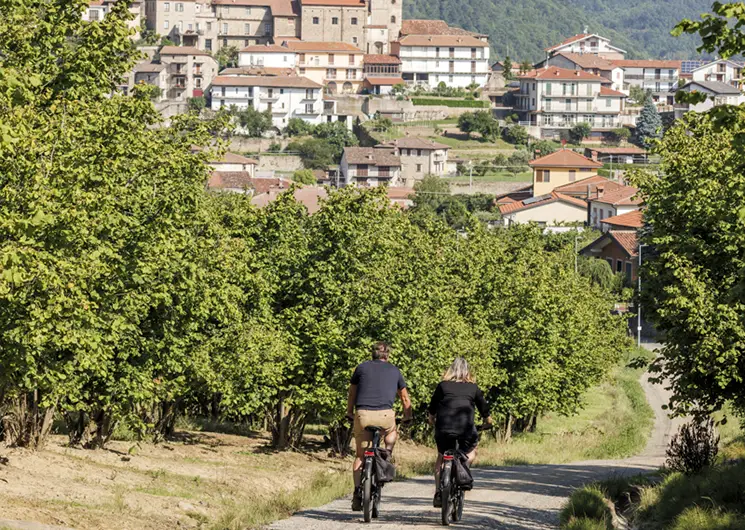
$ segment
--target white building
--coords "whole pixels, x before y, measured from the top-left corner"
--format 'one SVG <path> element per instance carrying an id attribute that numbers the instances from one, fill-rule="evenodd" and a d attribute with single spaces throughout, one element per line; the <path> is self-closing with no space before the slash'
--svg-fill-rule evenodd
<path id="1" fill-rule="evenodd" d="M 536 65 L 537 69 L 546 66 L 556 66 L 560 68 L 576 70 L 580 70 L 603 77 L 607 80 L 607 86 L 616 91 L 624 91 L 624 77 L 625 71 L 622 67 L 614 65 L 610 60 L 591 54 L 581 54 L 565 52 L 561 52 L 551 56 L 544 61 Z"/>
<path id="2" fill-rule="evenodd" d="M 690 105 L 684 110 L 699 112 L 705 112 L 716 106 L 727 105 L 739 105 L 745 102 L 745 95 L 739 91 L 740 89 L 730 84 L 717 81 L 698 81 L 694 80 L 682 87 L 681 90 L 687 92 L 692 92 L 694 91 L 705 94 L 709 97 L 703 102 L 695 105 Z"/>
<path id="3" fill-rule="evenodd" d="M 485 85 L 490 71 L 489 62 L 489 44 L 470 35 L 407 35 L 391 44 L 392 53 L 400 58 L 402 65 L 401 69 L 403 78 L 407 83 L 427 85 L 433 87 L 443 81 L 447 86 L 464 88 L 474 83 L 480 86 Z"/>
<path id="4" fill-rule="evenodd" d="M 520 77 L 520 92 L 516 93 L 517 103 L 515 109 L 522 115 L 522 119 L 529 122 L 534 136 L 545 138 L 554 138 L 559 136 L 561 131 L 570 129 L 580 123 L 588 123 L 592 130 L 591 137 L 600 139 L 603 134 L 621 126 L 620 115 L 623 111 L 625 95 L 606 86 L 607 80 L 602 77 L 579 70 L 572 70 L 555 67 L 547 67 L 530 72 Z"/>
<path id="5" fill-rule="evenodd" d="M 608 229 L 604 225 L 604 220 L 613 217 L 635 211 L 640 209 L 643 202 L 642 198 L 638 194 L 638 188 L 627 186 L 623 186 L 610 191 L 605 191 L 604 186 L 597 186 L 595 194 L 590 200 L 590 225 L 595 228 L 603 230 Z"/>
<path id="6" fill-rule="evenodd" d="M 592 54 L 610 60 L 621 60 L 625 58 L 626 51 L 611 45 L 609 39 L 596 34 L 590 34 L 586 32 L 569 38 L 556 46 L 550 47 L 545 50 L 549 55 L 553 55 L 561 53 Z"/>
<path id="7" fill-rule="evenodd" d="M 693 81 L 703 81 L 705 82 L 712 81 L 729 84 L 740 89 L 742 85 L 742 65 L 729 60 L 720 59 L 701 66 L 693 70 L 691 74 Z"/>
<path id="8" fill-rule="evenodd" d="M 252 67 L 285 68 L 294 68 L 296 65 L 296 55 L 294 51 L 282 46 L 266 44 L 268 45 L 262 45 L 248 46 L 239 51 L 238 67 Z"/>
<path id="9" fill-rule="evenodd" d="M 622 67 L 625 71 L 624 78 L 624 92 L 629 93 L 631 87 L 635 86 L 652 93 L 653 100 L 662 104 L 670 105 L 674 104 L 674 89 L 678 86 L 681 67 L 681 61 L 677 60 L 613 60 L 613 64 L 618 67 Z"/>
<path id="10" fill-rule="evenodd" d="M 221 108 L 234 106 L 241 110 L 251 107 L 262 112 L 267 111 L 271 112 L 274 126 L 280 129 L 286 126 L 290 118 L 300 118 L 310 123 L 317 124 L 323 122 L 325 116 L 322 86 L 304 77 L 290 76 L 286 77 L 266 76 L 218 76 L 213 81 L 211 87 L 211 109 L 216 110 Z"/>
<path id="11" fill-rule="evenodd" d="M 583 224 L 587 219 L 587 202 L 582 199 L 553 191 L 548 194 L 510 202 L 499 206 L 503 224 L 507 226 L 514 224 L 536 223 L 542 226 L 552 226 L 574 224 L 578 225 Z"/>

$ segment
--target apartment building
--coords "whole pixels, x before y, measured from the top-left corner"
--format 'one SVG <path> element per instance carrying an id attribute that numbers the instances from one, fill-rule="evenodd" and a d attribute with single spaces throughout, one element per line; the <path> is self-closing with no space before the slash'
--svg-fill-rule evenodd
<path id="1" fill-rule="evenodd" d="M 364 147 L 345 147 L 340 164 L 340 171 L 344 185 L 355 185 L 363 187 L 372 187 L 381 185 L 394 186 L 401 186 L 401 160 L 395 149 Z"/>
<path id="2" fill-rule="evenodd" d="M 103 20 L 105 16 L 110 12 L 112 4 L 117 0 L 90 0 L 82 16 L 83 20 L 91 22 L 95 22 Z M 133 33 L 131 37 L 134 41 L 140 38 L 140 31 L 143 12 L 143 3 L 139 0 L 135 0 L 130 3 L 129 10 L 131 14 L 135 17 L 127 23 Z"/>
<path id="3" fill-rule="evenodd" d="M 366 54 L 363 58 L 363 76 L 364 80 L 363 87 L 368 93 L 379 95 L 390 94 L 394 86 L 400 84 L 404 83 L 401 73 L 401 60 L 397 57 L 392 55 L 376 54 Z"/>
<path id="4" fill-rule="evenodd" d="M 163 46 L 159 52 L 159 62 L 166 66 L 167 82 L 164 97 L 172 101 L 184 101 L 189 98 L 203 96 L 205 91 L 217 74 L 219 66 L 216 60 L 208 53 L 193 47 L 179 46 Z"/>
<path id="5" fill-rule="evenodd" d="M 407 137 L 387 142 L 374 147 L 378 149 L 393 149 L 395 154 L 400 158 L 401 166 L 401 178 L 404 186 L 412 187 L 416 181 L 423 179 L 426 175 L 446 176 L 448 159 L 449 146 L 418 137 Z"/>
<path id="6" fill-rule="evenodd" d="M 674 104 L 674 89 L 678 86 L 682 61 L 676 60 L 613 60 L 613 64 L 625 70 L 623 91 L 628 94 L 631 87 L 635 86 L 652 93 L 653 101 L 660 103 L 670 105 Z"/>
<path id="7" fill-rule="evenodd" d="M 680 117 L 678 114 L 690 111 L 701 112 L 705 112 L 717 106 L 728 105 L 732 105 L 736 106 L 745 103 L 745 94 L 742 93 L 739 88 L 731 84 L 717 81 L 701 81 L 693 80 L 682 87 L 681 91 L 688 92 L 696 91 L 707 95 L 707 99 L 704 101 L 695 105 L 676 106 L 676 117 Z"/>
<path id="8" fill-rule="evenodd" d="M 402 65 L 402 77 L 408 83 L 435 86 L 442 82 L 449 86 L 465 88 L 474 83 L 480 86 L 485 86 L 490 71 L 489 64 L 489 44 L 471 35 L 407 35 L 391 44 L 392 53 L 400 58 Z"/>
<path id="9" fill-rule="evenodd" d="M 546 66 L 555 66 L 561 68 L 575 70 L 579 70 L 605 78 L 607 82 L 605 85 L 616 91 L 624 91 L 624 77 L 625 71 L 622 67 L 614 65 L 611 61 L 593 54 L 583 54 L 564 52 L 560 52 L 535 65 L 537 70 Z"/>
<path id="10" fill-rule="evenodd" d="M 145 7 L 146 27 L 157 34 L 168 38 L 178 45 L 187 45 L 204 49 L 204 40 L 198 37 L 203 37 L 205 30 L 204 21 L 211 20 L 212 12 L 208 3 L 200 0 L 145 0 Z"/>
<path id="11" fill-rule="evenodd" d="M 329 94 L 353 94 L 361 91 L 363 79 L 363 54 L 362 50 L 351 44 L 344 42 L 319 42 L 289 41 L 284 44 L 288 49 L 296 53 L 296 62 L 299 76 L 304 76 L 325 87 Z"/>
<path id="12" fill-rule="evenodd" d="M 162 101 L 166 95 L 168 91 L 169 74 L 167 65 L 162 63 L 150 62 L 142 62 L 134 67 L 132 81 L 134 85 L 140 85 L 145 84 L 152 85 L 160 89 L 158 95 L 154 98 L 154 102 L 158 103 Z"/>
<path id="13" fill-rule="evenodd" d="M 269 111 L 272 115 L 273 125 L 279 129 L 285 128 L 290 118 L 300 118 L 314 125 L 323 122 L 327 116 L 324 106 L 322 85 L 305 77 L 293 76 L 284 77 L 276 76 L 218 76 L 212 82 L 210 91 L 211 97 L 211 108 L 216 111 L 221 108 L 234 106 L 241 110 L 251 107 L 262 112 Z"/>
<path id="14" fill-rule="evenodd" d="M 233 46 L 239 49 L 249 46 L 271 42 L 273 38 L 273 20 L 271 8 L 266 1 L 259 4 L 254 0 L 213 0 L 212 4 L 217 32 L 217 49 L 226 46 Z"/>
<path id="15" fill-rule="evenodd" d="M 520 77 L 520 90 L 514 94 L 517 99 L 516 111 L 521 115 L 522 120 L 528 122 L 533 135 L 542 138 L 558 138 L 562 130 L 570 129 L 579 123 L 588 123 L 591 127 L 591 138 L 601 139 L 603 134 L 621 126 L 620 116 L 624 109 L 625 94 L 604 86 L 608 82 L 605 78 L 579 70 L 570 70 L 552 66 L 532 71 Z"/>
<path id="16" fill-rule="evenodd" d="M 544 49 L 550 56 L 562 53 L 583 54 L 581 55 L 591 54 L 609 60 L 623 60 L 627 52 L 621 49 L 611 45 L 610 39 L 596 34 L 592 34 L 585 32 L 568 38 L 558 45 Z"/>
<path id="17" fill-rule="evenodd" d="M 715 61 L 705 64 L 695 69 L 691 72 L 691 79 L 694 81 L 700 81 L 707 82 L 712 81 L 729 84 L 741 90 L 743 84 L 742 73 L 743 65 L 730 60 L 720 59 Z"/>
<path id="18" fill-rule="evenodd" d="M 238 67 L 255 67 L 278 68 L 295 68 L 296 64 L 296 53 L 285 46 L 271 45 L 267 44 L 265 45 L 256 45 L 247 47 L 240 50 L 238 62 Z"/>
<path id="19" fill-rule="evenodd" d="M 363 49 L 365 41 L 365 27 L 368 16 L 368 7 L 364 0 L 299 0 L 301 8 L 301 37 L 302 41 L 325 42 L 342 42 L 358 48 Z"/>

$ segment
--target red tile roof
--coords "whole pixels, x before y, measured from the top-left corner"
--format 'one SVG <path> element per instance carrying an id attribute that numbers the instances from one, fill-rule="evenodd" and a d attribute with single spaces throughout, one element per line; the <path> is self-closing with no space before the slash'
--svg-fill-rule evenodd
<path id="1" fill-rule="evenodd" d="M 612 64 L 622 67 L 639 68 L 658 68 L 675 69 L 680 70 L 681 66 L 681 60 L 611 60 Z"/>
<path id="2" fill-rule="evenodd" d="M 601 86 L 599 97 L 618 97 L 625 98 L 629 96 L 619 91 L 613 90 L 605 86 Z"/>
<path id="3" fill-rule="evenodd" d="M 302 5 L 313 5 L 334 6 L 355 7 L 359 7 L 364 8 L 366 5 L 364 0 L 300 0 Z"/>
<path id="4" fill-rule="evenodd" d="M 402 60 L 398 57 L 392 55 L 378 54 L 364 54 L 364 60 L 365 64 L 401 64 Z"/>
<path id="5" fill-rule="evenodd" d="M 386 167 L 401 167 L 401 162 L 400 157 L 396 155 L 394 149 L 363 147 L 344 147 L 343 156 L 348 164 L 359 165 L 366 165 Z"/>
<path id="6" fill-rule="evenodd" d="M 209 189 L 232 189 L 253 190 L 255 194 L 265 193 L 272 189 L 288 188 L 291 182 L 280 178 L 254 178 L 250 177 L 249 173 L 244 171 L 213 171 L 208 182 Z"/>
<path id="7" fill-rule="evenodd" d="M 295 189 L 294 193 L 294 197 L 296 201 L 304 205 L 307 209 L 309 214 L 317 212 L 321 207 L 321 201 L 328 196 L 327 188 L 316 186 L 303 186 Z M 278 198 L 281 194 L 286 192 L 286 190 L 274 188 L 265 193 L 255 195 L 251 201 L 251 203 L 259 207 L 264 207 Z"/>
<path id="8" fill-rule="evenodd" d="M 293 88 L 321 88 L 321 85 L 305 77 L 295 76 L 282 77 L 272 76 L 217 76 L 212 81 L 212 86 L 235 86 Z"/>
<path id="9" fill-rule="evenodd" d="M 604 83 L 608 80 L 600 76 L 579 70 L 574 70 L 561 68 L 554 66 L 550 66 L 547 68 L 542 68 L 530 71 L 523 75 L 519 76 L 520 79 L 556 80 L 575 80 L 594 81 Z"/>
<path id="10" fill-rule="evenodd" d="M 300 9 L 297 0 L 212 0 L 212 5 L 228 5 L 266 7 L 270 9 L 273 16 L 292 17 L 300 16 Z"/>
<path id="11" fill-rule="evenodd" d="M 545 49 L 544 51 L 551 51 L 555 49 L 584 39 L 593 35 L 584 33 L 582 34 L 578 34 L 568 38 L 559 44 Z"/>
<path id="12" fill-rule="evenodd" d="M 218 73 L 221 76 L 277 76 L 292 77 L 296 76 L 294 68 L 265 67 L 261 66 L 245 66 L 247 67 L 226 68 Z"/>
<path id="13" fill-rule="evenodd" d="M 593 54 L 584 54 L 565 52 L 561 52 L 556 56 L 562 56 L 583 68 L 596 68 L 600 70 L 611 70 L 616 68 L 611 61 Z"/>
<path id="14" fill-rule="evenodd" d="M 542 206 L 556 202 L 562 202 L 576 206 L 585 209 L 587 205 L 586 201 L 567 195 L 553 191 L 553 192 L 537 198 L 542 200 L 529 201 L 529 204 L 525 204 L 526 199 L 505 204 L 499 204 L 500 213 L 503 215 L 509 214 Z"/>
<path id="15" fill-rule="evenodd" d="M 647 154 L 647 151 L 641 148 L 637 147 L 590 147 L 589 150 L 595 152 L 599 154 L 616 155 L 631 154 Z"/>
<path id="16" fill-rule="evenodd" d="M 443 20 L 410 19 L 412 20 L 402 20 L 402 26 L 400 31 L 401 35 L 470 35 L 474 36 L 479 34 L 459 28 L 450 26 Z"/>
<path id="17" fill-rule="evenodd" d="M 602 168 L 603 164 L 587 158 L 580 154 L 568 149 L 561 149 L 553 153 L 528 162 L 531 167 L 546 167 L 589 168 Z"/>
<path id="18" fill-rule="evenodd" d="M 387 195 L 389 199 L 394 200 L 399 199 L 397 200 L 408 199 L 416 191 L 412 188 L 406 187 L 389 187 L 387 190 Z"/>
<path id="19" fill-rule="evenodd" d="M 373 86 L 392 86 L 405 83 L 402 77 L 383 77 L 369 76 L 365 78 L 365 82 Z"/>
<path id="20" fill-rule="evenodd" d="M 277 45 L 270 45 L 253 45 L 242 48 L 239 52 L 261 53 L 259 52 L 268 53 L 295 53 L 286 47 Z"/>
<path id="21" fill-rule="evenodd" d="M 622 229 L 627 228 L 641 228 L 643 225 L 643 214 L 642 210 L 636 210 L 634 211 L 604 219 L 602 222 L 608 225 Z"/>
<path id="22" fill-rule="evenodd" d="M 608 232 L 612 238 L 632 257 L 638 255 L 638 240 L 636 231 L 618 231 L 612 230 Z"/>
<path id="23" fill-rule="evenodd" d="M 588 190 L 588 186 L 590 189 L 590 195 L 595 194 L 598 186 L 603 186 L 606 192 L 614 190 L 624 186 L 601 176 L 595 175 L 583 179 L 560 186 L 554 189 L 555 191 L 571 195 L 579 195 L 587 198 Z"/>
<path id="24" fill-rule="evenodd" d="M 461 47 L 488 47 L 488 43 L 470 35 L 415 35 L 407 35 L 399 39 L 400 46 L 438 46 Z"/>
<path id="25" fill-rule="evenodd" d="M 604 192 L 602 196 L 596 196 L 591 200 L 616 206 L 622 206 L 639 205 L 643 203 L 643 199 L 637 195 L 639 189 L 629 186 L 624 186 L 608 192 Z"/>

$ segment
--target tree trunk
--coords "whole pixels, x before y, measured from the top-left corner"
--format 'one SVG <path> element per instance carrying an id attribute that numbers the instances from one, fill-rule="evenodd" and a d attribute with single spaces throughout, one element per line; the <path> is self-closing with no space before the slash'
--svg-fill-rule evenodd
<path id="1" fill-rule="evenodd" d="M 512 433 L 513 419 L 513 415 L 509 414 L 508 413 L 505 428 L 504 441 L 508 443 L 509 442 L 511 441 Z"/>
<path id="2" fill-rule="evenodd" d="M 51 430 L 56 406 L 40 407 L 38 389 L 32 392 L 26 393 L 10 401 L 1 418 L 4 443 L 9 446 L 25 447 L 33 449 L 39 449 L 43 447 Z"/>
<path id="3" fill-rule="evenodd" d="M 350 454 L 350 445 L 353 434 L 353 430 L 352 427 L 345 423 L 341 423 L 329 427 L 329 432 L 328 439 L 331 446 L 331 451 L 333 455 L 340 457 L 345 457 Z"/>
<path id="4" fill-rule="evenodd" d="M 118 422 L 113 418 L 112 414 L 108 411 L 101 409 L 92 414 L 91 418 L 94 425 L 92 431 L 92 436 L 84 443 L 83 447 L 90 449 L 104 448 L 108 442 Z"/>
<path id="5" fill-rule="evenodd" d="M 271 423 L 272 439 L 272 445 L 277 449 L 284 450 L 290 448 L 295 448 L 299 446 L 302 440 L 307 416 L 303 411 L 294 408 L 286 403 L 286 399 L 283 395 L 278 401 L 273 415 L 270 419 Z"/>

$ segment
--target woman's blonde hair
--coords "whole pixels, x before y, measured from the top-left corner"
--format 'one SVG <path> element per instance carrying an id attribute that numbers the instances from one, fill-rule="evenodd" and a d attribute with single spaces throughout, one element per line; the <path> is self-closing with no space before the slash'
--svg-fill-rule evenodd
<path id="1" fill-rule="evenodd" d="M 446 371 L 442 377 L 443 381 L 466 382 L 473 383 L 475 382 L 475 378 L 472 373 L 469 365 L 465 359 L 461 357 L 457 357 Z"/>

